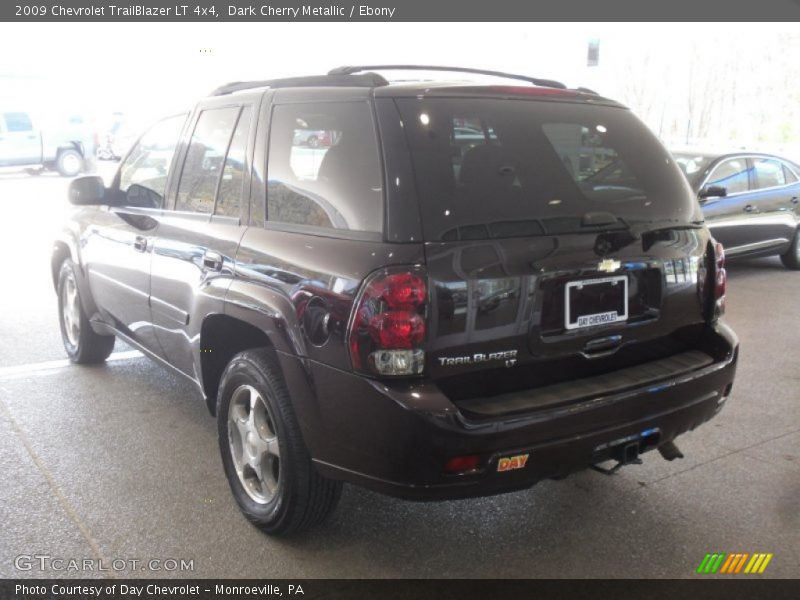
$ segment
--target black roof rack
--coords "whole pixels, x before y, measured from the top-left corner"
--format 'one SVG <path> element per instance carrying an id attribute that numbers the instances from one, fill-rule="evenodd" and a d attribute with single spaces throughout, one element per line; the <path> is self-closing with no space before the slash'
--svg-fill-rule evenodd
<path id="1" fill-rule="evenodd" d="M 245 82 L 233 82 L 222 86 L 214 90 L 210 95 L 215 96 L 227 95 L 239 91 L 263 87 L 277 88 L 294 87 L 312 87 L 316 86 L 323 87 L 378 87 L 388 85 L 388 81 L 376 73 L 365 73 L 363 74 L 335 74 L 266 80 Z"/>
<path id="2" fill-rule="evenodd" d="M 382 70 L 413 70 L 436 71 L 457 72 L 492 76 L 496 77 L 526 81 L 535 85 L 554 88 L 566 89 L 565 85 L 558 81 L 513 74 L 497 71 L 457 67 L 432 66 L 416 65 L 372 65 L 370 66 L 347 66 L 339 67 L 329 71 L 328 75 L 332 76 L 351 75 L 365 71 Z"/>

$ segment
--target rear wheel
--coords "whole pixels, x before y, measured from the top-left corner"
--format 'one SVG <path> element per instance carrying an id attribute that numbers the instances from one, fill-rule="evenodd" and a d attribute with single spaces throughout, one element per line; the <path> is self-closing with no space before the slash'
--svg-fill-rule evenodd
<path id="1" fill-rule="evenodd" d="M 303 441 L 287 390 L 274 357 L 265 349 L 244 351 L 234 357 L 223 374 L 218 397 L 217 411 L 219 443 L 225 472 L 235 499 L 246 518 L 267 533 L 277 535 L 297 532 L 322 522 L 334 509 L 340 498 L 342 483 L 322 478 L 316 471 Z"/>
<path id="2" fill-rule="evenodd" d="M 58 285 L 59 321 L 64 347 L 71 361 L 81 364 L 91 364 L 103 362 L 112 352 L 116 337 L 97 334 L 92 328 L 82 306 L 73 262 L 68 259 L 63 262 L 59 274 Z"/>
<path id="3" fill-rule="evenodd" d="M 83 168 L 84 160 L 81 154 L 77 150 L 69 148 L 60 151 L 56 160 L 56 169 L 62 176 L 71 177 L 78 175 Z"/>
<path id="4" fill-rule="evenodd" d="M 789 250 L 785 254 L 781 255 L 781 260 L 787 269 L 800 270 L 800 228 L 796 232 Z"/>

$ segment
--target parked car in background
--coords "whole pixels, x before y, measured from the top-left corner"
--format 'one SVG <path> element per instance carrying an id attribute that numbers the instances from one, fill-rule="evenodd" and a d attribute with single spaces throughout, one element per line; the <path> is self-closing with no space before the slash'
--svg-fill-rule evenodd
<path id="1" fill-rule="evenodd" d="M 40 127 L 27 111 L 4 111 L 0 108 L 0 167 L 12 167 L 55 170 L 64 176 L 75 176 L 85 170 L 88 163 L 94 155 L 96 142 L 80 117 L 73 117 L 56 126 Z"/>
<path id="2" fill-rule="evenodd" d="M 294 133 L 293 145 L 298 146 L 307 146 L 311 148 L 326 147 L 330 146 L 333 142 L 331 132 L 324 130 L 319 130 L 299 129 Z"/>
<path id="3" fill-rule="evenodd" d="M 766 154 L 741 152 L 724 154 L 684 152 L 673 152 L 673 156 L 699 198 L 706 221 L 715 239 L 722 243 L 727 257 L 779 255 L 786 268 L 800 269 L 800 205 L 800 166 L 784 158 Z"/>

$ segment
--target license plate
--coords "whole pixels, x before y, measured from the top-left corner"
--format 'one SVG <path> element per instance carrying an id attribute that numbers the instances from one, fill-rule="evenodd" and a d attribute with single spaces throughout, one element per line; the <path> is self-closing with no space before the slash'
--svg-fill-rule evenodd
<path id="1" fill-rule="evenodd" d="M 603 278 L 568 282 L 565 289 L 565 328 L 570 330 L 626 321 L 628 317 L 628 279 L 626 275 Z"/>

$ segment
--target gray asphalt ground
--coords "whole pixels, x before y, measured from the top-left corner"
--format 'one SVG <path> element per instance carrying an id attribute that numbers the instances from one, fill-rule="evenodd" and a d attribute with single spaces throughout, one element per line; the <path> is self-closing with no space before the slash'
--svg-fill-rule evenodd
<path id="1" fill-rule="evenodd" d="M 246 523 L 229 494 L 218 454 L 214 422 L 190 385 L 126 348 L 105 366 L 89 368 L 65 364 L 56 319 L 56 303 L 48 269 L 51 234 L 64 211 L 66 181 L 54 176 L 31 177 L 0 172 L 0 248 L 3 273 L 0 298 L 0 576 L 75 577 L 93 573 L 15 569 L 15 556 L 36 554 L 78 559 L 180 559 L 193 560 L 194 571 L 125 570 L 118 575 L 221 577 L 691 577 L 706 552 L 774 552 L 765 577 L 800 577 L 800 372 L 798 368 L 800 273 L 787 272 L 775 258 L 731 264 L 727 319 L 742 341 L 739 373 L 731 398 L 718 418 L 679 440 L 686 459 L 669 463 L 654 453 L 610 478 L 588 471 L 559 482 L 544 482 L 530 490 L 486 499 L 423 504 L 400 501 L 347 486 L 337 512 L 327 526 L 291 540 L 270 539 Z"/>

